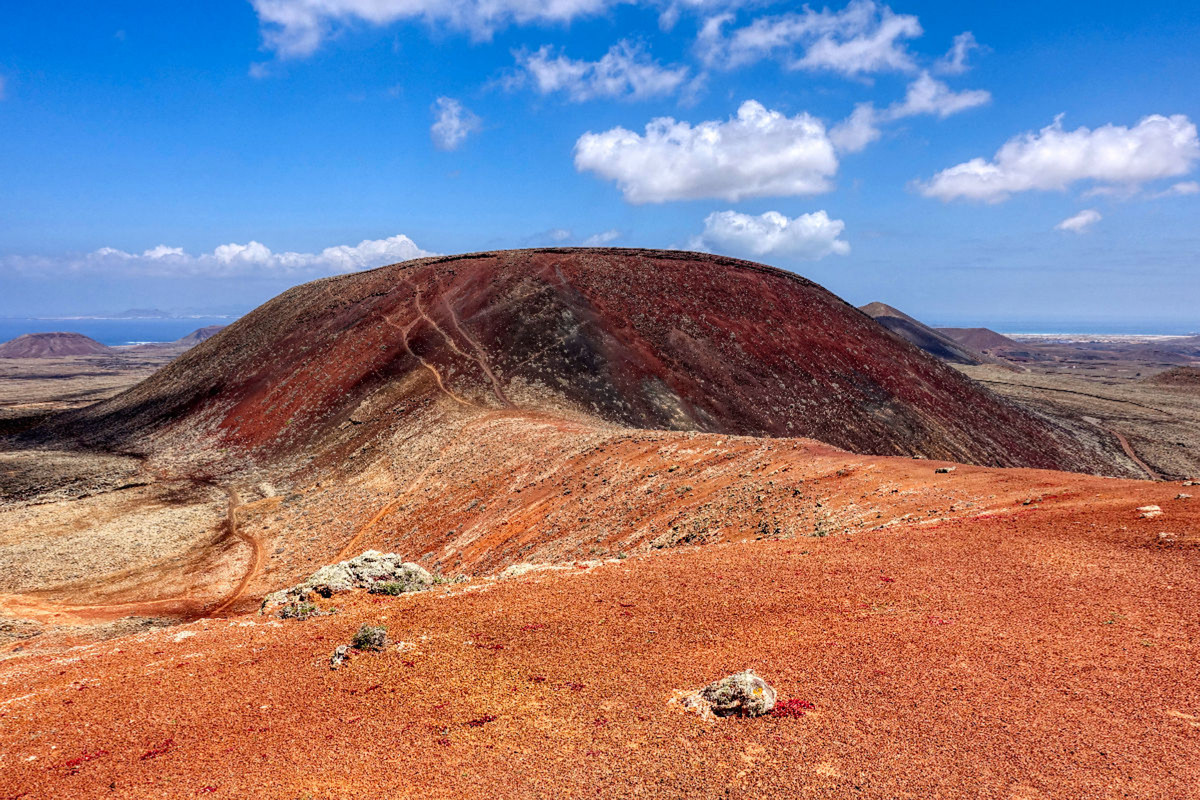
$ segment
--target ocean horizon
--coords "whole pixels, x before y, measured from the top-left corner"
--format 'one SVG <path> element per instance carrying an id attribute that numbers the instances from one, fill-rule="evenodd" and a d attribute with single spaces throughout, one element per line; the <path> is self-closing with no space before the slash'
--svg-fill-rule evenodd
<path id="1" fill-rule="evenodd" d="M 171 342 L 183 337 L 198 329 L 212 325 L 227 325 L 235 321 L 235 317 L 196 317 L 185 318 L 106 319 L 102 318 L 0 318 L 0 342 L 8 341 L 26 333 L 63 332 L 80 333 L 108 346 L 120 346 L 156 342 Z"/>

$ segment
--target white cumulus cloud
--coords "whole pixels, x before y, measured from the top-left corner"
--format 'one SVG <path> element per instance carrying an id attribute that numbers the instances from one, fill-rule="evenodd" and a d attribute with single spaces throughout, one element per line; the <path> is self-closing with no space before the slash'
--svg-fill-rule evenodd
<path id="1" fill-rule="evenodd" d="M 183 248 L 158 245 L 139 254 L 105 246 L 84 255 L 53 256 L 10 256 L 0 259 L 0 268 L 26 273 L 98 272 L 131 275 L 175 276 L 288 274 L 303 277 L 356 271 L 436 254 L 419 248 L 407 235 L 397 235 L 385 239 L 365 240 L 354 246 L 342 245 L 326 248 L 318 253 L 275 252 L 265 245 L 253 240 L 245 244 L 233 243 L 218 246 L 211 252 L 191 256 Z"/>
<path id="2" fill-rule="evenodd" d="M 1152 115 L 1144 118 L 1133 128 L 1108 124 L 1091 130 L 1081 127 L 1073 131 L 1063 130 L 1060 117 L 1037 133 L 1030 132 L 1009 140 L 990 161 L 976 158 L 941 171 L 926 183 L 917 186 L 924 195 L 946 201 L 961 198 L 992 202 L 1004 201 L 1013 193 L 1032 190 L 1064 190 L 1076 182 L 1088 180 L 1133 188 L 1150 181 L 1183 175 L 1189 172 L 1200 158 L 1200 142 L 1195 125 L 1185 115 Z"/>
<path id="3" fill-rule="evenodd" d="M 457 149 L 471 133 L 475 132 L 480 127 L 480 119 L 457 100 L 445 96 L 437 98 L 433 108 L 435 120 L 430 129 L 431 137 L 435 145 L 440 149 L 448 151 Z"/>
<path id="4" fill-rule="evenodd" d="M 718 198 L 733 202 L 752 197 L 808 195 L 829 191 L 838 167 L 836 154 L 822 122 L 805 112 L 791 117 L 751 100 L 742 104 L 736 116 L 726 121 L 707 121 L 694 125 L 667 117 L 652 119 L 642 135 L 621 127 L 581 136 L 575 145 L 575 165 L 578 171 L 590 171 L 616 182 L 627 201 L 637 204 L 704 198 Z"/>
<path id="5" fill-rule="evenodd" d="M 566 23 L 578 17 L 602 13 L 619 0 L 251 0 L 258 17 L 265 45 L 283 57 L 296 57 L 310 55 L 326 40 L 342 29 L 358 24 L 381 26 L 405 20 L 416 20 L 466 31 L 478 39 L 487 39 L 497 30 L 510 25 L 557 23 Z"/>
<path id="6" fill-rule="evenodd" d="M 921 36 L 922 29 L 916 16 L 896 14 L 888 7 L 869 0 L 852 0 L 843 10 L 835 12 L 827 9 L 815 11 L 805 5 L 802 11 L 756 18 L 745 26 L 726 30 L 736 17 L 730 12 L 709 17 L 702 26 L 696 44 L 698 56 L 711 67 L 728 69 L 771 57 L 781 57 L 790 69 L 827 70 L 850 76 L 889 71 L 916 71 L 915 61 L 903 41 Z"/>
<path id="7" fill-rule="evenodd" d="M 686 66 L 666 67 L 653 60 L 642 46 L 622 40 L 614 45 L 597 61 L 575 60 L 561 54 L 555 56 L 553 47 L 544 46 L 533 52 L 523 51 L 515 54 L 522 76 L 541 94 L 563 93 L 576 102 L 597 98 L 626 98 L 639 99 L 668 95 L 678 90 L 688 77 L 689 70 Z"/>
<path id="8" fill-rule="evenodd" d="M 1055 226 L 1056 230 L 1065 231 L 1079 234 L 1083 233 L 1087 230 L 1094 224 L 1102 219 L 1102 215 L 1097 211 L 1093 209 L 1086 209 L 1064 220 Z"/>
<path id="9" fill-rule="evenodd" d="M 832 254 L 844 255 L 850 251 L 850 245 L 840 238 L 845 226 L 844 221 L 830 219 L 826 211 L 822 210 L 790 218 L 773 210 L 756 216 L 728 210 L 710 214 L 705 220 L 703 232 L 688 244 L 693 249 L 756 257 L 778 256 L 816 260 Z"/>

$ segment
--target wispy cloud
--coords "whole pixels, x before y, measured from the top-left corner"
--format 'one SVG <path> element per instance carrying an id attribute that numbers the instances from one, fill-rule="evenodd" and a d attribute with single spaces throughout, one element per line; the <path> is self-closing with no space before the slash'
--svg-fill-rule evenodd
<path id="1" fill-rule="evenodd" d="M 535 51 L 518 51 L 515 55 L 520 72 L 508 83 L 511 89 L 527 83 L 541 95 L 560 93 L 577 102 L 598 98 L 614 98 L 643 99 L 668 95 L 678 91 L 688 78 L 690 70 L 685 66 L 664 66 L 654 60 L 642 45 L 621 40 L 597 61 L 574 60 L 546 45 Z"/>
<path id="2" fill-rule="evenodd" d="M 603 13 L 620 0 L 550 0 L 546 3 L 527 0 L 251 0 L 259 19 L 265 46 L 283 57 L 302 57 L 313 53 L 325 41 L 343 29 L 358 24 L 382 26 L 405 20 L 417 20 L 465 31 L 477 39 L 487 39 L 496 31 L 508 26 L 535 23 L 566 23 L 576 18 Z"/>
<path id="3" fill-rule="evenodd" d="M 123 276 L 149 275 L 170 277 L 284 274 L 305 277 L 357 271 L 436 254 L 418 247 L 407 235 L 397 235 L 385 239 L 364 240 L 356 245 L 341 245 L 328 247 L 317 253 L 275 252 L 261 242 L 231 243 L 218 246 L 212 252 L 193 255 L 178 247 L 160 245 L 136 253 L 105 246 L 90 253 L 58 256 L 0 256 L 0 269 L 17 273 L 58 275 L 73 273 L 88 273 Z"/>
<path id="4" fill-rule="evenodd" d="M 905 98 L 883 110 L 877 110 L 872 103 L 861 103 L 857 105 L 851 115 L 831 130 L 830 137 L 841 152 L 857 152 L 881 137 L 880 124 L 918 115 L 931 115 L 943 118 L 989 103 L 991 99 L 990 93 L 984 90 L 953 91 L 943 82 L 932 77 L 926 70 L 907 86 Z"/>
<path id="5" fill-rule="evenodd" d="M 982 49 L 972 32 L 966 31 L 956 36 L 950 49 L 935 65 L 935 70 L 940 73 L 954 75 L 961 74 L 969 70 L 968 59 L 972 51 Z"/>
<path id="6" fill-rule="evenodd" d="M 827 9 L 815 11 L 806 6 L 799 12 L 760 17 L 741 27 L 732 27 L 736 15 L 730 12 L 709 17 L 702 26 L 696 42 L 697 55 L 713 69 L 727 69 L 755 62 L 765 58 L 781 58 L 789 69 L 835 72 L 850 77 L 873 73 L 916 70 L 916 63 L 903 41 L 922 35 L 922 29 L 916 16 L 896 14 L 887 6 L 868 0 L 852 0 L 843 10 L 834 12 Z"/>
<path id="7" fill-rule="evenodd" d="M 457 149 L 471 133 L 477 131 L 480 125 L 480 118 L 463 106 L 460 101 L 447 97 L 438 97 L 433 108 L 435 120 L 430 129 L 431 137 L 435 145 L 440 149 L 448 151 Z"/>
<path id="8" fill-rule="evenodd" d="M 1102 219 L 1102 215 L 1094 209 L 1086 209 L 1062 221 L 1055 226 L 1056 230 L 1081 234 L 1085 232 Z"/>

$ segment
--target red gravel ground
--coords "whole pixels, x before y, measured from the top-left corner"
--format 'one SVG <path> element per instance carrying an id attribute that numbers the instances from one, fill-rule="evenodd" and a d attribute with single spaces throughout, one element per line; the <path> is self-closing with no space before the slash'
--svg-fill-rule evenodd
<path id="1" fill-rule="evenodd" d="M 1199 551 L 1200 505 L 1175 498 L 1177 486 L 1032 472 L 975 470 L 1000 484 L 1057 480 L 1068 495 L 995 514 L 826 537 L 732 542 L 681 548 L 502 581 L 479 580 L 394 599 L 355 594 L 334 598 L 340 614 L 281 623 L 257 616 L 210 620 L 52 653 L 34 653 L 0 663 L 0 798 L 128 797 L 335 798 L 368 797 L 793 797 L 1200 798 Z M 749 666 L 765 678 L 804 715 L 707 721 L 668 705 L 672 695 Z M 326 659 L 363 622 L 382 622 L 405 648 L 359 655 L 340 671 L 329 671 Z M 900 476 L 911 486 L 912 461 L 878 459 L 878 481 Z M 1163 517 L 1140 519 L 1136 506 L 1162 505 Z"/>

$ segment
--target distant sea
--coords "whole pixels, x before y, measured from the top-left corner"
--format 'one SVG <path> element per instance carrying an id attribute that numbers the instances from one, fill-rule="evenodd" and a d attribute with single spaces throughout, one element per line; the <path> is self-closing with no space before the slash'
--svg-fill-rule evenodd
<path id="1" fill-rule="evenodd" d="M 167 342 L 176 340 L 200 328 L 212 325 L 227 325 L 236 320 L 232 317 L 199 317 L 176 319 L 49 319 L 27 318 L 0 318 L 0 343 L 27 333 L 46 332 L 71 332 L 80 333 L 109 346 L 117 346 L 150 342 Z"/>
<path id="2" fill-rule="evenodd" d="M 969 322 L 958 321 L 929 323 L 935 327 L 985 327 L 1002 334 L 1049 334 L 1064 335 L 1068 334 L 1113 335 L 1133 336 L 1137 335 L 1186 336 L 1200 334 L 1200 322 L 1190 324 L 1151 322 L 1144 323 L 1076 322 L 1046 322 L 1042 321 L 1022 322 L 981 321 Z"/>

